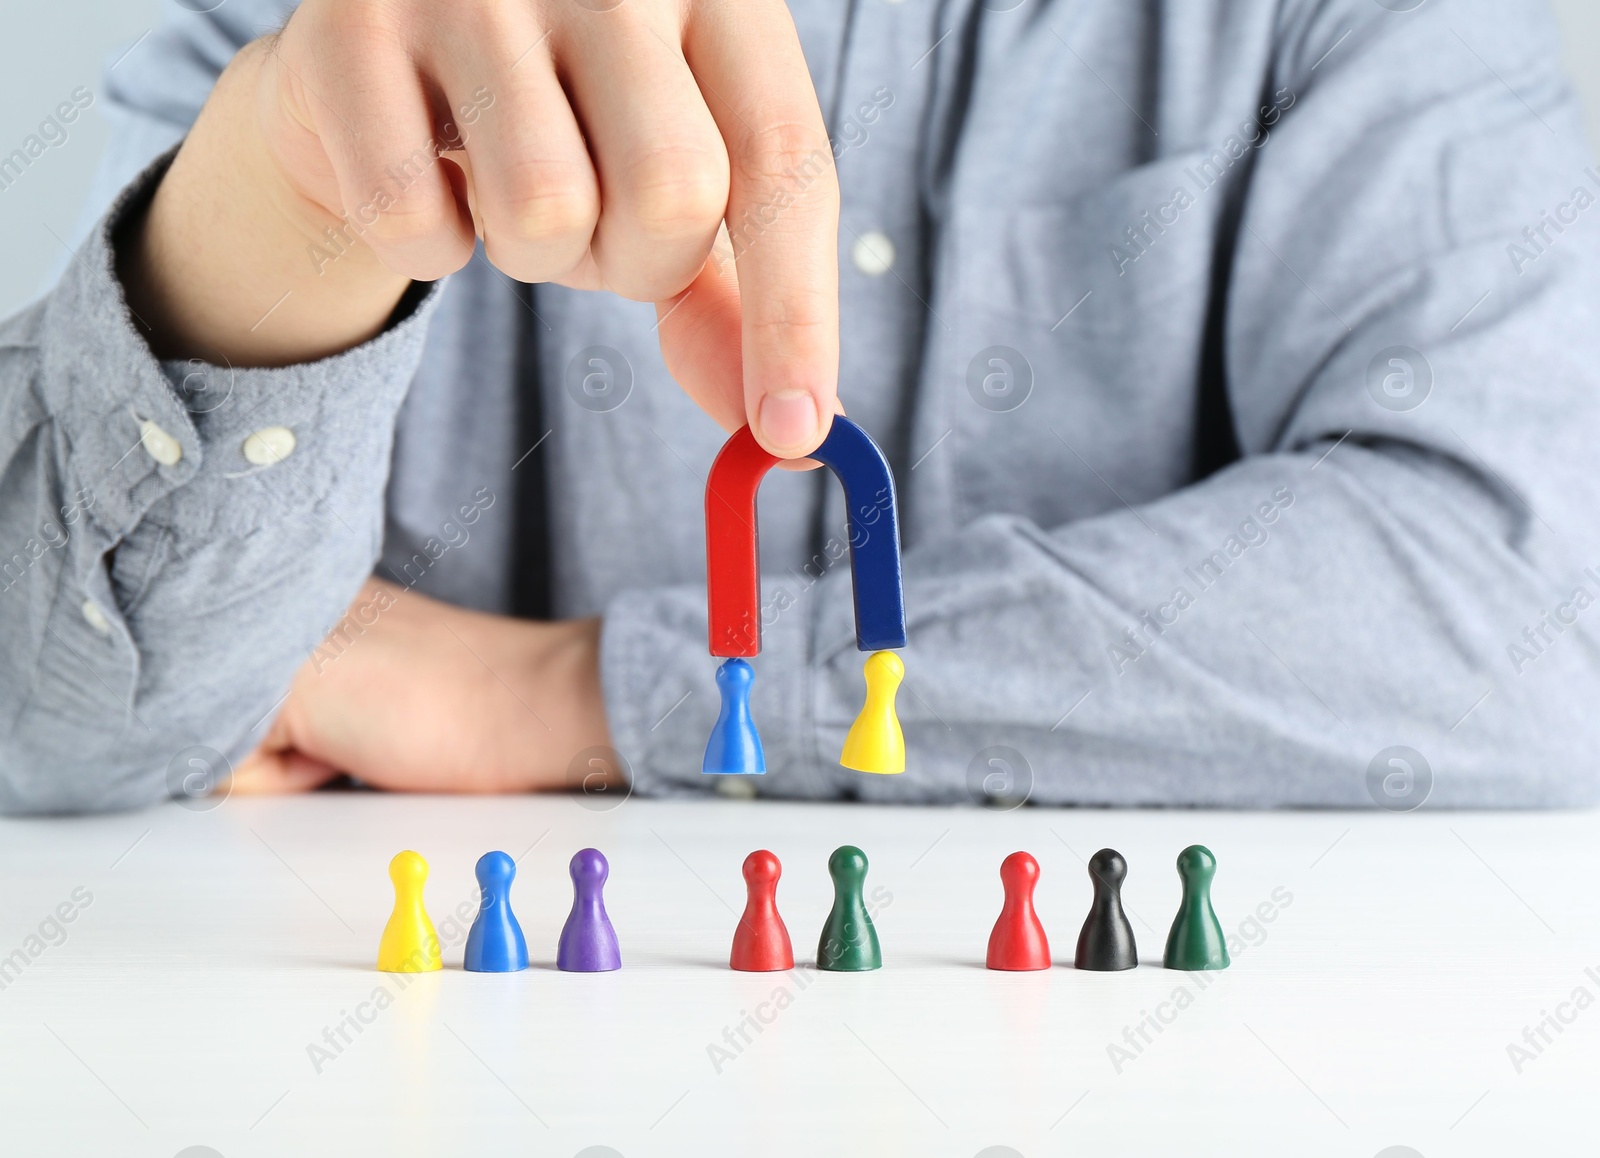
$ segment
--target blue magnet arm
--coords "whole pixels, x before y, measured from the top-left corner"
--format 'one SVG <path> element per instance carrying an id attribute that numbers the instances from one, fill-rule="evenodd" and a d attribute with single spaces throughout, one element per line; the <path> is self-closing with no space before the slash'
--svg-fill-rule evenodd
<path id="1" fill-rule="evenodd" d="M 862 428 L 844 416 L 835 416 L 828 436 L 812 457 L 826 465 L 838 478 L 844 490 L 849 520 L 852 576 L 857 643 L 861 651 L 905 648 L 907 639 L 896 493 L 893 475 L 882 451 Z"/>

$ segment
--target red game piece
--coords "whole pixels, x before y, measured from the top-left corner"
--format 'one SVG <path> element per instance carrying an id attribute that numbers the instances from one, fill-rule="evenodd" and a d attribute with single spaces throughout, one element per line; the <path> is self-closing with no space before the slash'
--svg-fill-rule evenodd
<path id="1" fill-rule="evenodd" d="M 775 889 L 782 870 L 778 859 L 771 851 L 759 850 L 748 855 L 742 867 L 748 893 L 747 905 L 735 933 L 729 965 L 733 970 L 761 972 L 793 969 L 794 961 L 790 938 L 776 906 Z"/>
<path id="2" fill-rule="evenodd" d="M 1000 871 L 1005 897 L 1003 907 L 989 938 L 986 964 L 989 969 L 1015 971 L 1048 969 L 1052 963 L 1046 934 L 1034 908 L 1033 895 L 1040 871 L 1037 861 L 1028 853 L 1019 851 L 1008 856 L 1002 864 Z"/>

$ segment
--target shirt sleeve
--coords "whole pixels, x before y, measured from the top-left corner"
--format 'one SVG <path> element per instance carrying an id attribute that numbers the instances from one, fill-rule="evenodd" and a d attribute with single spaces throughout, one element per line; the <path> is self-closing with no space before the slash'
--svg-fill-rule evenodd
<path id="1" fill-rule="evenodd" d="M 145 64 L 142 82 L 119 74 L 118 115 L 142 120 L 145 129 L 113 147 L 106 171 L 142 170 L 93 229 L 52 292 L 0 329 L 0 811 L 30 812 L 108 809 L 150 803 L 182 790 L 191 777 L 219 772 L 256 744 L 301 662 L 347 609 L 377 557 L 395 418 L 417 365 L 434 294 L 414 286 L 382 334 L 360 347 L 316 363 L 268 370 L 156 361 L 140 336 L 116 277 L 112 237 L 121 218 L 142 208 L 170 158 L 130 166 L 130 156 L 181 136 L 231 52 L 169 26 L 138 51 L 168 58 Z M 177 24 L 202 28 L 190 13 Z"/>
<path id="2" fill-rule="evenodd" d="M 1270 87 L 1296 93 L 1238 194 L 1236 219 L 1219 238 L 1217 283 L 1227 298 L 1222 350 L 1240 461 L 1157 502 L 1055 527 L 994 514 L 905 554 L 910 640 L 899 704 L 909 753 L 904 776 L 863 776 L 836 766 L 842 738 L 864 696 L 846 573 L 836 567 L 798 609 L 770 614 L 752 702 L 770 763 L 761 794 L 884 800 L 1268 806 L 1523 807 L 1593 802 L 1599 732 L 1600 477 L 1592 457 L 1600 427 L 1600 187 L 1547 15 L 1534 3 L 1431 5 L 1403 16 L 1365 1 L 1285 4 Z M 628 592 L 608 609 L 602 671 L 613 733 L 641 792 L 703 791 L 699 759 L 718 704 L 706 650 L 704 588 Z"/>

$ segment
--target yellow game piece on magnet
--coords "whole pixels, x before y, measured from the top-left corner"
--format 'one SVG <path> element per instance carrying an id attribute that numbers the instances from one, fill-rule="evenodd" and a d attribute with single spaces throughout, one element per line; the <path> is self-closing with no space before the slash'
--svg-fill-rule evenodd
<path id="1" fill-rule="evenodd" d="M 389 873 L 395 889 L 395 906 L 381 938 L 377 964 L 378 971 L 403 973 L 442 970 L 440 941 L 423 905 L 423 887 L 429 873 L 429 865 L 420 854 L 408 850 L 397 854 L 390 863 Z"/>
<path id="2" fill-rule="evenodd" d="M 864 706 L 847 734 L 840 758 L 840 765 L 856 771 L 884 774 L 904 773 L 905 767 L 905 745 L 902 729 L 896 713 L 896 695 L 905 673 L 904 663 L 892 651 L 878 651 L 869 656 L 863 666 L 867 689 Z"/>

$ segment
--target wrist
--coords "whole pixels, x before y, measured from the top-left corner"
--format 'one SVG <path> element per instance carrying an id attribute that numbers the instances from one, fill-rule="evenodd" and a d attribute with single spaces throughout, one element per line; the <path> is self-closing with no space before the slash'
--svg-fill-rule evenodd
<path id="1" fill-rule="evenodd" d="M 541 654 L 536 663 L 544 699 L 556 707 L 553 717 L 544 717 L 549 729 L 535 723 L 544 740 L 532 750 L 543 753 L 534 772 L 536 788 L 568 787 L 569 772 L 578 754 L 592 748 L 610 747 L 611 742 L 605 712 L 600 676 L 600 618 L 590 618 L 536 625 L 543 638 Z"/>
<path id="2" fill-rule="evenodd" d="M 271 46 L 259 41 L 245 48 L 228 67 L 141 218 L 126 223 L 118 243 L 118 269 L 134 314 L 148 326 L 147 340 L 158 358 L 196 357 L 237 366 L 279 366 L 325 357 L 356 345 L 378 334 L 410 281 L 384 268 L 358 237 L 342 235 L 343 220 L 306 194 L 285 171 L 263 131 L 261 107 Z"/>

